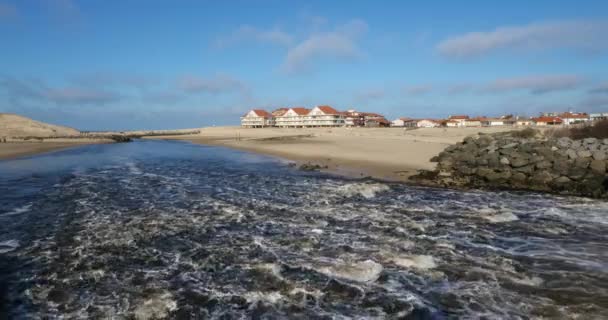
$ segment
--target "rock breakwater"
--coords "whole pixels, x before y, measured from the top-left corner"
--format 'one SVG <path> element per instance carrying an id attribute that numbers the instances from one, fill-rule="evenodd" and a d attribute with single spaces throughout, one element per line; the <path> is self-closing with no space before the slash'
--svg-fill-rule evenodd
<path id="1" fill-rule="evenodd" d="M 546 138 L 537 132 L 525 137 L 516 132 L 481 134 L 465 138 L 462 142 L 448 147 L 430 161 L 437 162 L 436 170 L 423 172 L 412 178 L 415 180 L 446 187 L 466 187 L 529 190 L 601 198 L 608 198 L 608 176 L 606 175 L 608 162 L 608 139 L 587 138 L 580 140 L 573 140 L 569 138 Z"/>

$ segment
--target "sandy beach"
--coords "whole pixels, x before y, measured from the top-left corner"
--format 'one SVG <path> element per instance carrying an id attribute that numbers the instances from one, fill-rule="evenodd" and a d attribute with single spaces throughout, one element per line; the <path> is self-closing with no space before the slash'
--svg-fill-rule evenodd
<path id="1" fill-rule="evenodd" d="M 74 147 L 91 144 L 110 143 L 114 141 L 107 139 L 92 139 L 81 138 L 77 139 L 45 139 L 45 141 L 12 141 L 5 143 L 0 143 L 0 160 L 11 159 L 37 154 L 59 150 Z"/>
<path id="2" fill-rule="evenodd" d="M 464 137 L 481 132 L 487 133 L 514 130 L 510 127 L 498 128 L 421 128 L 407 131 L 403 128 L 316 128 L 288 129 L 276 128 L 246 129 L 239 127 L 211 127 L 201 129 L 200 134 L 174 137 L 165 136 L 153 137 L 153 139 L 168 139 L 185 140 L 195 143 L 222 146 L 280 157 L 300 164 L 309 163 L 327 167 L 324 171 L 352 177 L 362 177 L 369 176 L 379 179 L 395 181 L 404 181 L 421 169 L 433 169 L 435 164 L 428 161 L 447 146 L 461 141 Z"/>

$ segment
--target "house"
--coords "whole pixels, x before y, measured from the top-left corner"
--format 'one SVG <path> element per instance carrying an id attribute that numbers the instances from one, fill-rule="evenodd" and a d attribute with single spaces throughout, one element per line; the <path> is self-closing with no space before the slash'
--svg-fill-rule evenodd
<path id="1" fill-rule="evenodd" d="M 481 120 L 480 118 L 481 125 L 485 127 L 494 126 L 504 126 L 505 124 L 505 120 L 500 118 L 482 118 Z"/>
<path id="2" fill-rule="evenodd" d="M 290 108 L 279 108 L 271 112 L 274 118 L 275 117 L 276 117 L 284 115 L 289 109 Z"/>
<path id="3" fill-rule="evenodd" d="M 465 125 L 465 127 L 481 127 L 482 125 L 481 120 L 479 119 L 482 119 L 478 117 L 476 118 L 472 118 L 466 119 L 464 123 Z"/>
<path id="4" fill-rule="evenodd" d="M 306 126 L 313 127 L 328 127 L 345 126 L 345 115 L 341 112 L 339 112 L 330 106 L 317 106 L 312 109 L 307 115 L 305 122 Z"/>
<path id="5" fill-rule="evenodd" d="M 608 118 L 608 112 L 604 112 L 606 113 L 591 113 L 590 116 L 590 120 L 593 121 L 607 120 Z"/>
<path id="6" fill-rule="evenodd" d="M 434 120 L 430 119 L 422 119 L 416 121 L 416 127 L 425 128 L 431 128 L 438 127 L 441 125 L 439 121 Z"/>
<path id="7" fill-rule="evenodd" d="M 344 112 L 345 120 L 345 125 L 353 127 L 354 126 L 364 126 L 365 122 L 365 117 L 364 113 L 356 111 L 356 110 L 351 109 Z"/>
<path id="8" fill-rule="evenodd" d="M 586 113 L 578 113 L 566 112 L 561 114 L 557 116 L 563 120 L 563 124 L 568 125 L 580 123 L 583 123 L 589 121 L 589 115 Z"/>
<path id="9" fill-rule="evenodd" d="M 281 115 L 275 117 L 275 125 L 278 127 L 302 127 L 306 126 L 307 116 L 310 110 L 302 107 L 292 107 L 285 112 Z"/>
<path id="10" fill-rule="evenodd" d="M 560 125 L 564 122 L 561 118 L 553 116 L 542 116 L 537 118 L 531 119 L 534 121 L 535 125 L 540 126 Z"/>
<path id="11" fill-rule="evenodd" d="M 366 119 L 365 123 L 365 127 L 389 127 L 391 123 L 386 119 L 383 117 L 372 117 L 374 118 Z"/>
<path id="12" fill-rule="evenodd" d="M 445 126 L 448 127 L 459 127 L 464 126 L 464 121 L 462 122 L 455 120 L 448 120 L 446 121 L 445 122 Z"/>
<path id="13" fill-rule="evenodd" d="M 405 117 L 401 117 L 403 118 L 398 118 L 392 121 L 391 122 L 391 127 L 405 127 L 406 122 L 411 122 L 413 119 Z"/>
<path id="14" fill-rule="evenodd" d="M 248 128 L 254 128 L 269 127 L 274 125 L 274 118 L 271 114 L 264 110 L 260 109 L 254 109 L 245 114 L 241 119 L 241 126 Z"/>
<path id="15" fill-rule="evenodd" d="M 532 119 L 528 117 L 517 117 L 516 123 L 514 123 L 518 126 L 531 126 L 533 123 Z"/>
<path id="16" fill-rule="evenodd" d="M 466 124 L 466 122 L 469 118 L 469 116 L 465 115 L 452 115 L 448 117 L 448 122 L 452 121 L 450 125 L 450 123 L 446 123 L 447 126 L 464 127 Z M 455 126 L 454 123 L 457 123 Z"/>

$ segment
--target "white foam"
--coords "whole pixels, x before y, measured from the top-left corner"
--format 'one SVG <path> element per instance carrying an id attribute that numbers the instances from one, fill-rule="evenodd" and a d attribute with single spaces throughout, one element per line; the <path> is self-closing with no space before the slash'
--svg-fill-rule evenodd
<path id="1" fill-rule="evenodd" d="M 374 183 L 354 183 L 340 186 L 337 188 L 337 192 L 342 195 L 348 197 L 354 197 L 352 196 L 360 195 L 367 199 L 370 199 L 375 197 L 377 193 L 384 192 L 390 190 L 389 186 L 384 184 Z"/>
<path id="2" fill-rule="evenodd" d="M 366 260 L 360 262 L 350 263 L 342 261 L 333 266 L 321 268 L 318 271 L 329 276 L 346 279 L 359 282 L 372 282 L 376 281 L 383 270 L 383 266 L 380 264 L 372 260 Z"/>
<path id="3" fill-rule="evenodd" d="M 131 162 L 127 162 L 126 165 L 129 170 L 130 173 L 137 175 L 140 175 L 144 172 L 137 167 L 135 163 Z"/>
<path id="4" fill-rule="evenodd" d="M 275 291 L 271 292 L 265 292 L 256 291 L 252 292 L 248 292 L 243 295 L 247 302 L 251 303 L 255 303 L 259 301 L 269 302 L 267 303 L 275 304 L 280 301 L 284 299 L 283 295 L 282 295 L 278 292 Z"/>
<path id="5" fill-rule="evenodd" d="M 134 314 L 134 318 L 144 320 L 161 318 L 166 318 L 170 312 L 177 309 L 177 304 L 170 292 L 166 292 L 162 294 L 158 294 L 147 300 L 142 304 L 135 309 Z"/>
<path id="6" fill-rule="evenodd" d="M 31 203 L 20 207 L 16 208 L 11 211 L 1 214 L 0 215 L 1 216 L 7 216 L 18 215 L 29 211 L 32 205 Z"/>
<path id="7" fill-rule="evenodd" d="M 501 223 L 515 221 L 520 219 L 516 216 L 516 215 L 509 211 L 501 211 L 501 212 L 484 216 L 482 217 L 492 223 Z"/>
<path id="8" fill-rule="evenodd" d="M 411 268 L 423 270 L 432 269 L 437 266 L 433 257 L 428 255 L 412 255 L 410 256 L 397 256 L 392 258 L 391 261 L 397 265 L 401 267 L 407 268 Z"/>
<path id="9" fill-rule="evenodd" d="M 0 254 L 3 253 L 5 253 L 13 251 L 19 247 L 19 241 L 17 240 L 11 239 L 13 240 L 9 240 L 1 242 L 0 243 Z"/>

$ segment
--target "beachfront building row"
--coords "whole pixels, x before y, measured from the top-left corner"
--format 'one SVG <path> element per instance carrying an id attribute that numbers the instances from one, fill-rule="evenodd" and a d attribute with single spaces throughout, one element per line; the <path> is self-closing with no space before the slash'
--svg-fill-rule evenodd
<path id="1" fill-rule="evenodd" d="M 571 125 L 583 123 L 590 121 L 608 119 L 608 113 L 600 113 L 594 114 L 567 112 L 562 113 L 544 113 L 540 116 L 535 118 L 523 117 L 516 117 L 512 115 L 507 115 L 499 117 L 476 117 L 472 118 L 465 115 L 456 115 L 448 117 L 448 119 L 422 119 L 400 118 L 392 121 L 392 126 L 403 127 L 483 127 L 506 126 L 543 126 L 566 125 Z"/>
<path id="2" fill-rule="evenodd" d="M 259 109 L 254 109 L 250 111 L 241 118 L 241 126 L 250 128 L 273 127 L 291 128 L 312 127 L 330 127 L 353 126 L 366 126 L 370 127 L 385 126 L 391 125 L 382 115 L 372 113 L 360 112 L 354 110 L 350 110 L 343 112 L 338 111 L 330 106 L 317 106 L 311 109 L 302 107 L 280 108 L 270 112 Z"/>

